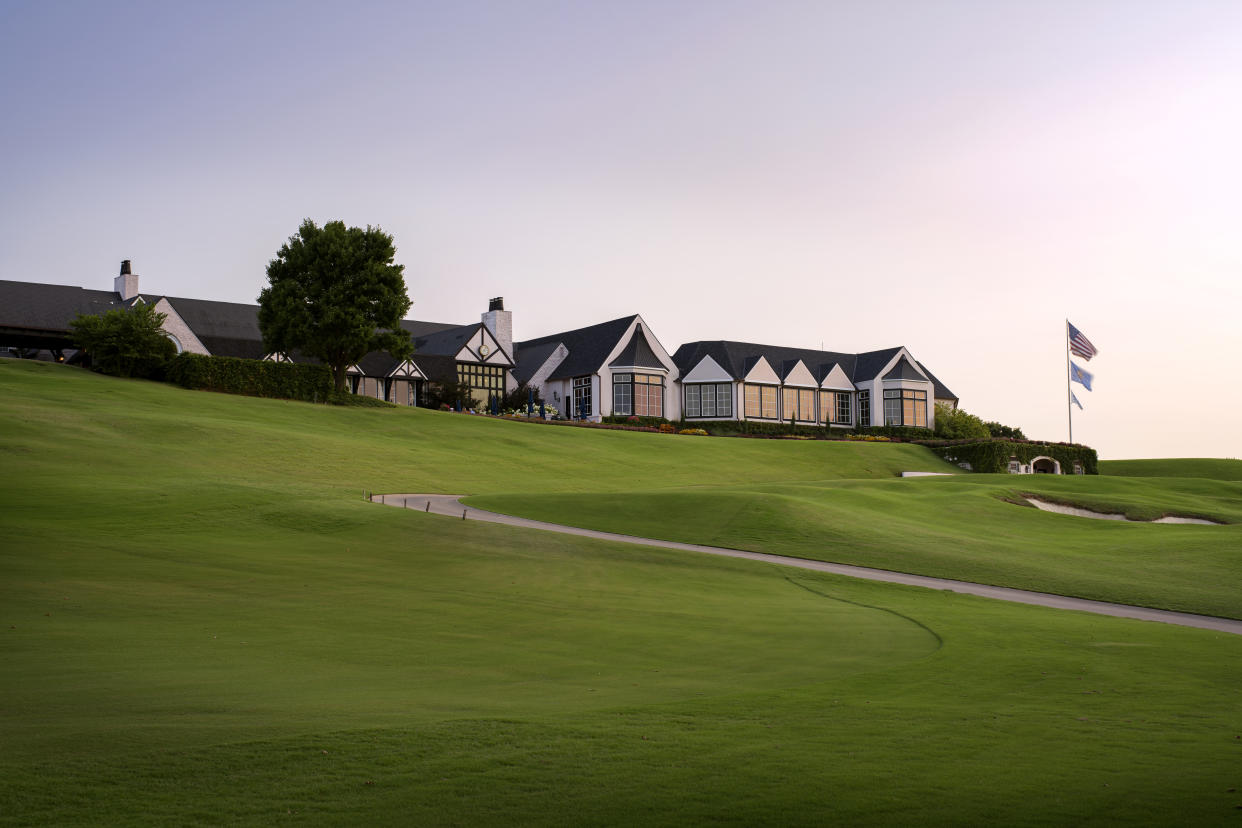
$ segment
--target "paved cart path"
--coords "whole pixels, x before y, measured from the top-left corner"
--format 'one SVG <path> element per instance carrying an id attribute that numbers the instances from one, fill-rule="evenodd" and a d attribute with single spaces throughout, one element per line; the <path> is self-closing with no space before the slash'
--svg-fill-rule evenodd
<path id="1" fill-rule="evenodd" d="M 746 559 L 864 579 L 944 590 L 1013 602 L 1206 629 L 1242 635 L 1242 620 L 1238 620 L 1140 607 L 891 571 L 741 550 L 655 539 L 593 530 L 506 515 L 466 506 L 460 502 L 461 495 L 423 494 L 387 494 L 371 496 L 374 502 L 461 519 L 483 521 L 612 541 Z"/>

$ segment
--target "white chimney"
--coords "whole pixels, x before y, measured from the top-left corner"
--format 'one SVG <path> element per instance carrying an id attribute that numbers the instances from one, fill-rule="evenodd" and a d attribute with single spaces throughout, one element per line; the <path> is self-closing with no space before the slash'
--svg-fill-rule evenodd
<path id="1" fill-rule="evenodd" d="M 489 304 L 489 311 L 482 315 L 482 321 L 485 327 L 490 331 L 504 351 L 512 360 L 513 354 L 512 313 L 503 309 L 503 297 L 494 297 Z"/>
<path id="2" fill-rule="evenodd" d="M 127 301 L 139 295 L 138 276 L 131 272 L 131 260 L 123 260 L 121 264 L 120 273 L 114 280 L 114 289 L 120 296 L 123 301 Z"/>

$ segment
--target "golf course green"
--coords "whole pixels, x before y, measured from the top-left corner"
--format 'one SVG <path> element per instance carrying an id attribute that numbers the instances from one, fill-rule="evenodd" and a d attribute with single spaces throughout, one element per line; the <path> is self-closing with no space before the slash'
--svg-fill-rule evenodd
<path id="1" fill-rule="evenodd" d="M 1060 478 L 969 475 L 901 480 L 900 471 L 958 471 L 914 445 L 709 438 L 532 425 L 427 410 L 335 407 L 196 392 L 41 363 L 0 359 L 0 456 L 6 480 L 0 534 L 0 825 L 367 825 L 1005 824 L 1223 824 L 1236 822 L 1242 798 L 1242 636 L 1055 610 L 728 559 L 458 520 L 367 503 L 365 492 L 458 492 L 483 508 L 613 531 L 764 551 L 1242 618 L 1242 482 L 1225 461 L 1113 461 L 1096 477 Z M 1122 524 L 1049 514 L 1015 503 L 1024 492 L 1149 518 L 1166 512 L 1211 517 L 1223 526 Z"/>

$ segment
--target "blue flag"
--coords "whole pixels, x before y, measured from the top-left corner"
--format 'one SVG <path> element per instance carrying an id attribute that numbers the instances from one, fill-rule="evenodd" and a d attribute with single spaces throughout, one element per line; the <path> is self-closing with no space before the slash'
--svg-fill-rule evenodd
<path id="1" fill-rule="evenodd" d="M 1091 386 L 1093 381 L 1093 375 L 1071 361 L 1070 365 L 1071 367 L 1070 377 L 1072 381 L 1082 384 L 1088 391 L 1092 390 Z"/>
<path id="2" fill-rule="evenodd" d="M 1072 403 L 1078 406 L 1082 411 L 1083 406 L 1075 395 L 1071 391 L 1070 395 Z"/>

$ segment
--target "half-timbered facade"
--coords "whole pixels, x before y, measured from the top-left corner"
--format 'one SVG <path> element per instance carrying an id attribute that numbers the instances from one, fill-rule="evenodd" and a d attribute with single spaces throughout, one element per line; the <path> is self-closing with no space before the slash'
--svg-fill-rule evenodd
<path id="1" fill-rule="evenodd" d="M 306 356 L 266 352 L 263 346 L 256 305 L 140 293 L 138 275 L 131 272 L 129 261 L 124 261 L 111 291 L 22 282 L 0 281 L 0 345 L 27 352 L 43 350 L 58 357 L 73 350 L 69 324 L 80 314 L 97 314 L 142 303 L 154 304 L 156 311 L 165 314 L 164 331 L 180 352 L 280 361 L 303 361 Z M 503 299 L 495 298 L 480 322 L 465 325 L 406 320 L 400 326 L 410 333 L 416 353 L 403 361 L 383 352 L 370 352 L 346 371 L 350 391 L 405 405 L 424 404 L 429 383 L 466 382 L 480 408 L 514 388 L 511 313 L 503 309 Z"/>

